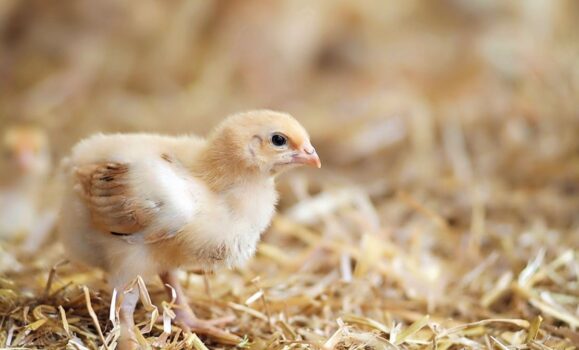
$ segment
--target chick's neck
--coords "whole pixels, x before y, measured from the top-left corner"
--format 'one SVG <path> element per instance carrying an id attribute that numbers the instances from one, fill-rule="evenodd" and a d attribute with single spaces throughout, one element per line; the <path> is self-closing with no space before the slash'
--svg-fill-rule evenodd
<path id="1" fill-rule="evenodd" d="M 204 150 L 200 152 L 199 157 L 194 163 L 192 169 L 193 173 L 205 181 L 214 192 L 224 192 L 233 189 L 237 186 L 243 186 L 249 182 L 262 181 L 266 182 L 271 180 L 271 176 L 262 172 L 257 165 L 252 164 L 245 154 L 243 154 L 243 149 L 239 147 L 233 142 L 228 142 L 227 139 L 222 139 L 217 142 L 210 139 L 207 144 Z"/>

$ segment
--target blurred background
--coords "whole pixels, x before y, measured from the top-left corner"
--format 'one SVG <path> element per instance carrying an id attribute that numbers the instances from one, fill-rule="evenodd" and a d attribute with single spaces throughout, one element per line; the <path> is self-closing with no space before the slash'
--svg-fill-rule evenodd
<path id="1" fill-rule="evenodd" d="M 283 195 L 280 212 L 255 262 L 238 278 L 279 275 L 281 271 L 312 284 L 311 275 L 323 274 L 345 282 L 365 275 L 370 286 L 345 303 L 342 295 L 330 313 L 311 305 L 308 312 L 332 323 L 340 309 L 371 316 L 391 324 L 364 296 L 406 301 L 403 307 L 417 314 L 392 311 L 394 319 L 409 323 L 425 312 L 470 321 L 498 315 L 531 319 L 540 313 L 553 325 L 577 327 L 579 213 L 579 2 L 572 0 L 450 0 L 424 1 L 266 0 L 227 1 L 4 0 L 0 2 L 0 130 L 19 125 L 33 126 L 44 134 L 54 163 L 60 159 L 76 141 L 94 132 L 205 133 L 228 114 L 248 109 L 269 108 L 290 112 L 308 128 L 325 168 L 284 177 L 279 183 Z M 516 280 L 530 260 L 536 268 L 553 260 L 560 271 L 556 278 L 543 271 L 539 278 Z M 249 292 L 239 289 L 229 296 L 242 299 Z M 546 301 L 540 295 L 551 292 L 555 295 Z M 315 232 L 317 241 L 303 232 Z"/>
<path id="2" fill-rule="evenodd" d="M 64 153 L 78 138 L 97 131 L 204 132 L 229 113 L 261 106 L 289 111 L 305 123 L 319 139 L 329 133 L 351 131 L 352 124 L 365 124 L 382 136 L 371 145 L 357 145 L 347 152 L 364 153 L 364 148 L 385 149 L 408 138 L 418 127 L 440 132 L 436 122 L 451 119 L 467 128 L 473 123 L 494 123 L 500 128 L 493 138 L 508 137 L 523 125 L 530 129 L 556 131 L 562 123 L 576 120 L 578 72 L 577 66 L 579 5 L 574 1 L 531 0 L 517 3 L 494 0 L 455 0 L 390 2 L 386 1 L 276 1 L 251 0 L 238 3 L 226 1 L 30 1 L 4 0 L 0 5 L 0 124 L 30 122 L 41 125 L 55 141 L 55 152 Z M 428 143 L 418 147 L 434 147 L 438 138 L 435 132 Z M 351 135 L 344 135 L 343 143 L 352 142 Z M 543 140 L 537 139 L 535 145 L 541 148 Z M 556 139 L 566 140 L 565 132 Z"/>

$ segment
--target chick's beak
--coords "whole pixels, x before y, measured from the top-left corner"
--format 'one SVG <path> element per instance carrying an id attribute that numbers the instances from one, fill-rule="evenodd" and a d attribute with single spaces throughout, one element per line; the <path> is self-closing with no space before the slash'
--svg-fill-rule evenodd
<path id="1" fill-rule="evenodd" d="M 301 149 L 298 153 L 293 156 L 292 163 L 318 167 L 316 168 L 321 168 L 321 162 L 319 157 L 315 149 L 312 145 L 308 144 Z"/>
<path id="2" fill-rule="evenodd" d="M 33 161 L 34 163 L 34 156 L 32 152 L 33 151 L 24 150 L 20 152 L 19 153 L 17 157 L 17 164 L 20 170 L 25 171 L 29 171 L 32 166 Z"/>

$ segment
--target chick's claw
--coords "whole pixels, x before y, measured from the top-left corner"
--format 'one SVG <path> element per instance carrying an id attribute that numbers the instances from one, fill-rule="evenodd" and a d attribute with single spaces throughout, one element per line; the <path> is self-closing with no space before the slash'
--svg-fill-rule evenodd
<path id="1" fill-rule="evenodd" d="M 183 328 L 184 331 L 188 332 L 192 332 L 205 335 L 213 338 L 223 343 L 234 345 L 239 344 L 242 339 L 238 336 L 218 327 L 230 323 L 235 320 L 235 316 L 227 317 L 217 319 L 207 320 L 198 319 L 192 314 L 177 313 L 176 319 L 176 323 Z"/>
<path id="2" fill-rule="evenodd" d="M 213 319 L 203 320 L 205 319 L 198 319 L 194 314 L 179 310 L 176 313 L 176 322 L 181 325 L 189 327 L 193 331 L 204 329 L 208 329 L 226 325 L 231 323 L 236 320 L 235 316 L 229 316 Z"/>
<path id="3" fill-rule="evenodd" d="M 210 337 L 221 342 L 222 343 L 234 345 L 238 344 L 243 339 L 238 336 L 227 331 L 221 327 L 232 323 L 236 320 L 236 316 L 228 316 L 212 319 L 198 319 L 193 312 L 189 310 L 183 310 L 177 309 L 175 312 L 175 318 L 173 322 L 185 332 L 192 332 Z M 162 323 L 164 318 L 160 315 L 156 322 Z"/>

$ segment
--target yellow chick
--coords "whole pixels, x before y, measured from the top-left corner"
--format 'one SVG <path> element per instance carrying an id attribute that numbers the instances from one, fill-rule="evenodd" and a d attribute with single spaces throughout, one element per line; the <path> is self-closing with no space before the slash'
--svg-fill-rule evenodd
<path id="1" fill-rule="evenodd" d="M 111 286 L 122 291 L 138 275 L 146 279 L 157 275 L 175 290 L 177 297 L 177 322 L 186 328 L 205 334 L 219 334 L 218 321 L 200 320 L 195 316 L 179 284 L 176 272 L 179 267 L 192 266 L 208 270 L 220 265 L 231 267 L 239 266 L 253 255 L 260 236 L 269 224 L 274 213 L 277 200 L 274 178 L 286 170 L 303 165 L 321 167 L 320 160 L 305 129 L 289 114 L 265 110 L 257 110 L 233 115 L 222 122 L 207 139 L 191 136 L 174 137 L 146 134 L 95 135 L 77 144 L 66 161 L 67 177 L 59 230 L 63 242 L 72 259 L 103 269 L 109 274 Z M 133 331 L 133 314 L 139 294 L 135 291 L 126 294 L 120 309 L 121 349 L 137 348 Z"/>
<path id="2" fill-rule="evenodd" d="M 0 161 L 0 212 L 0 238 L 10 239 L 20 235 L 45 236 L 52 227 L 51 220 L 54 216 L 45 211 L 43 207 L 44 194 L 51 170 L 51 161 L 48 138 L 42 129 L 31 126 L 18 125 L 6 128 L 2 133 L 0 147 L 2 154 Z M 37 237 L 33 241 L 39 241 L 43 237 Z"/>

